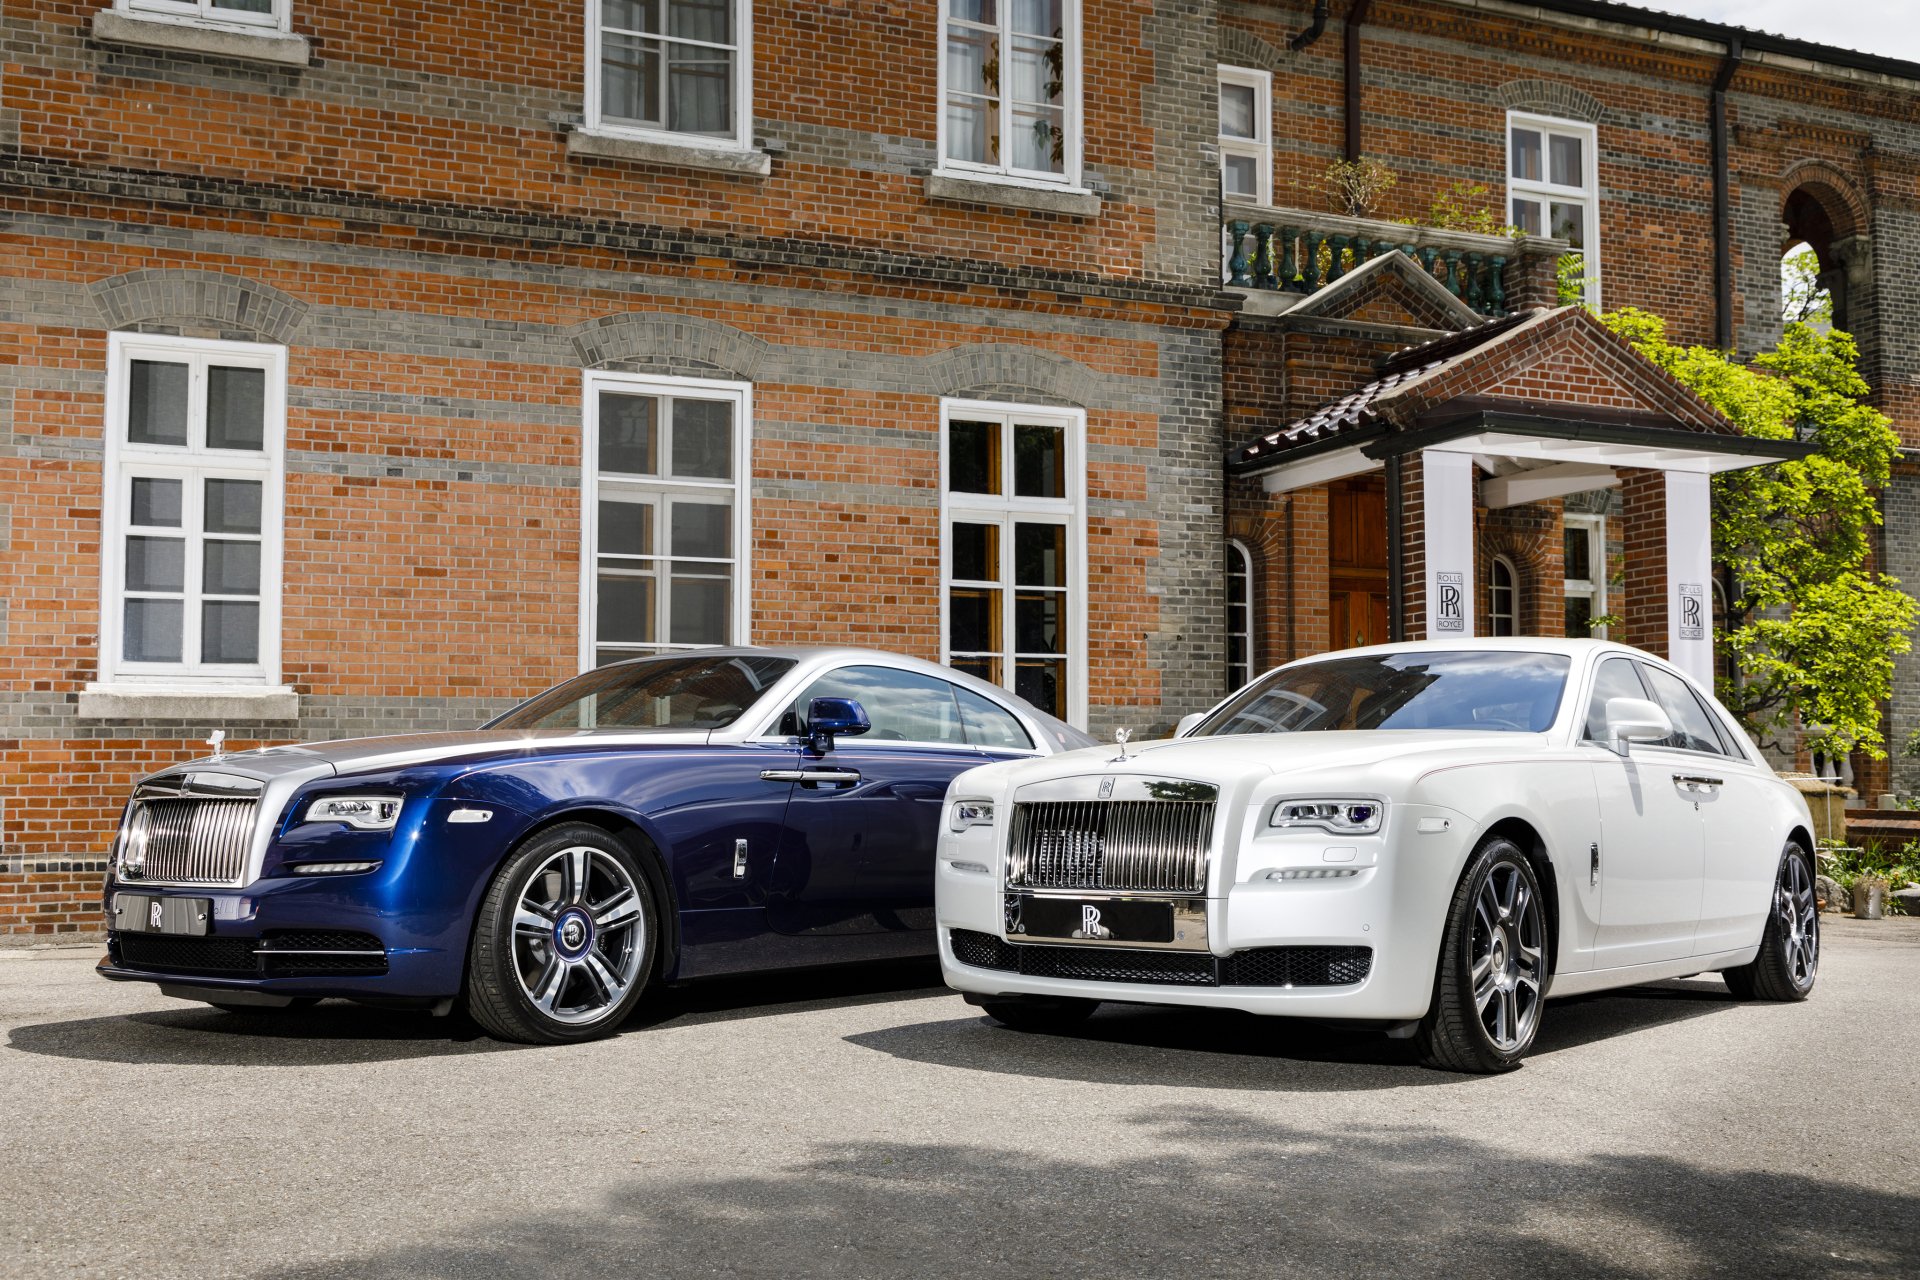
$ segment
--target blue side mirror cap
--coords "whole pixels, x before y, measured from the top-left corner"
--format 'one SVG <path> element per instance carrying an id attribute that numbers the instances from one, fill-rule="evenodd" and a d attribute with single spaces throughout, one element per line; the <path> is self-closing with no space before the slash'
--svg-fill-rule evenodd
<path id="1" fill-rule="evenodd" d="M 823 750 L 830 745 L 833 737 L 845 735 L 858 735 L 869 731 L 871 727 L 868 717 L 860 703 L 853 699 L 833 697 L 817 697 L 810 702 L 808 712 L 808 727 L 817 749 Z"/>

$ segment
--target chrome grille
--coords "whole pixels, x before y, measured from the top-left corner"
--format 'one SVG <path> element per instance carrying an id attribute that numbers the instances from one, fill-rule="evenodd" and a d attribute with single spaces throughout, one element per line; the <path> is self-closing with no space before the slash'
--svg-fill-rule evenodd
<path id="1" fill-rule="evenodd" d="M 1207 856 L 1215 805 L 1211 800 L 1117 801 L 1051 801 L 1015 804 L 1011 830 L 1007 884 L 1020 887 L 1197 893 L 1204 890 Z"/>
<path id="2" fill-rule="evenodd" d="M 258 803 L 255 799 L 136 799 L 123 840 L 121 855 L 122 876 L 130 882 L 197 885 L 238 886 L 243 882 Z"/>

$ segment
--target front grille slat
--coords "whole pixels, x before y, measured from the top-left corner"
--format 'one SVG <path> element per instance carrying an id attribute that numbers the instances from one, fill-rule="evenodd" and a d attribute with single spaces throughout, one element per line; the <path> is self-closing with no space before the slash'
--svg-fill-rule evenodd
<path id="1" fill-rule="evenodd" d="M 1191 893 L 1203 892 L 1214 807 L 1212 801 L 1121 801 L 1016 803 L 1008 861 L 1008 884 L 1015 887 Z"/>
<path id="2" fill-rule="evenodd" d="M 136 800 L 129 818 L 129 838 L 144 840 L 145 858 L 137 876 L 127 875 L 129 885 L 144 883 L 236 887 L 243 882 L 259 803 L 251 799 L 164 798 Z"/>
<path id="3" fill-rule="evenodd" d="M 953 929 L 949 936 L 955 960 L 970 967 L 1007 972 L 1033 977 L 1163 985 L 1204 986 L 1311 987 L 1357 985 L 1371 973 L 1372 948 L 1356 946 L 1285 946 L 1247 949 L 1221 960 L 1207 953 L 1017 944 L 977 931 Z"/>

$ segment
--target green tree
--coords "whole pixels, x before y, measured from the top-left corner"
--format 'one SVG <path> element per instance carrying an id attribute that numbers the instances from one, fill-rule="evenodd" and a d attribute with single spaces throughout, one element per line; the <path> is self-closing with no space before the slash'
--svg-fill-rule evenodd
<path id="1" fill-rule="evenodd" d="M 1820 268 L 1818 258 L 1811 246 L 1802 243 L 1782 257 L 1781 270 L 1782 298 L 1782 318 L 1785 323 L 1805 322 L 1823 333 L 1831 328 L 1833 315 L 1831 294 L 1819 281 Z"/>
<path id="2" fill-rule="evenodd" d="M 1881 522 L 1875 492 L 1886 485 L 1899 442 L 1886 417 L 1862 401 L 1869 388 L 1857 370 L 1858 350 L 1850 334 L 1790 323 L 1779 345 L 1747 366 L 1713 348 L 1671 344 L 1660 317 L 1627 308 L 1601 317 L 1614 331 L 1728 417 L 1746 435 L 1773 439 L 1812 438 L 1820 450 L 1810 458 L 1726 473 L 1713 480 L 1713 554 L 1729 586 L 1726 624 L 1715 643 L 1740 674 L 1736 680 L 1720 679 L 1718 691 L 1724 703 L 1758 739 L 1778 743 L 1796 725 L 1814 727 L 1828 751 L 1863 750 L 1877 758 L 1886 755 L 1879 705 L 1891 694 L 1894 656 L 1907 651 L 1919 608 L 1898 582 L 1868 567 L 1870 531 Z"/>

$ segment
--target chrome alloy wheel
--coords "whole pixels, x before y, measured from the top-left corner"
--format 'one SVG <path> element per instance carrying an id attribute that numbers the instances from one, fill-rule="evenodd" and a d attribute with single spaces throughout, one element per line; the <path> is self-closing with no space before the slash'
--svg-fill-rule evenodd
<path id="1" fill-rule="evenodd" d="M 1796 990 L 1804 992 L 1811 987 L 1817 974 L 1819 943 L 1817 905 L 1814 887 L 1806 860 L 1798 855 L 1784 858 L 1776 887 L 1775 906 L 1779 934 L 1783 944 L 1788 975 Z"/>
<path id="2" fill-rule="evenodd" d="M 513 962 L 521 989 L 541 1015 L 572 1026 L 593 1022 L 618 1004 L 636 981 L 647 950 L 641 896 L 629 870 L 606 851 L 588 846 L 572 846 L 553 853 L 531 874 L 516 906 L 513 919 Z"/>
<path id="3" fill-rule="evenodd" d="M 1469 956 L 1473 1002 L 1482 1026 L 1492 1044 L 1501 1052 L 1511 1052 L 1529 1039 L 1540 1016 L 1544 975 L 1544 927 L 1541 906 L 1516 865 L 1503 861 L 1492 868 L 1475 901 Z"/>

